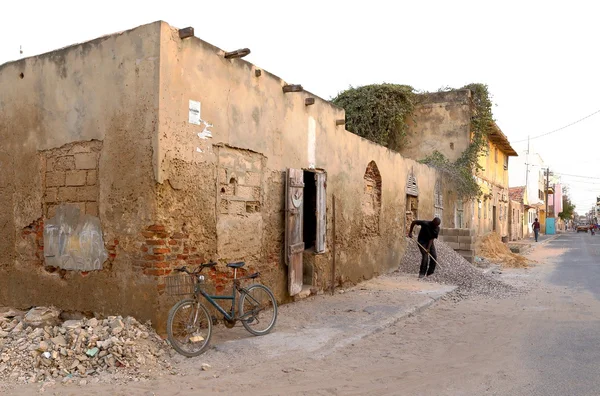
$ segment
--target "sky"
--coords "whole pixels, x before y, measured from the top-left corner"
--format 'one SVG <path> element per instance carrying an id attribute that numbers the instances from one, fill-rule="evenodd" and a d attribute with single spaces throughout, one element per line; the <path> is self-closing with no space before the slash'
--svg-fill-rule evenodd
<path id="1" fill-rule="evenodd" d="M 473 82 L 486 83 L 493 97 L 496 122 L 507 136 L 518 153 L 527 149 L 527 138 L 547 133 L 572 123 L 600 110 L 599 1 L 536 1 L 532 0 L 476 1 L 379 0 L 361 1 L 269 1 L 126 1 L 106 0 L 99 2 L 33 0 L 25 3 L 3 1 L 0 10 L 0 64 L 20 58 L 19 49 L 22 45 L 23 56 L 30 56 L 158 20 L 163 20 L 178 28 L 193 26 L 197 37 L 228 51 L 248 47 L 253 52 L 245 59 L 291 83 L 302 84 L 304 88 L 327 100 L 348 87 L 384 82 L 410 85 L 419 90 L 435 91 L 443 87 L 460 87 Z M 600 130 L 600 112 L 563 130 L 530 141 L 530 151 L 536 151 L 569 188 L 571 198 L 580 213 L 588 211 L 600 195 L 600 140 L 596 131 Z"/>

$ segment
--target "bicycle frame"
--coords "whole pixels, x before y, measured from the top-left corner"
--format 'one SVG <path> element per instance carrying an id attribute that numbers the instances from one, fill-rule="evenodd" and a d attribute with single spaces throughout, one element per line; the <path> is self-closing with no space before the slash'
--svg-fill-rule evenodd
<path id="1" fill-rule="evenodd" d="M 237 268 L 234 271 L 234 277 L 232 287 L 232 293 L 229 295 L 211 295 L 209 294 L 201 288 L 201 283 L 197 282 L 195 286 L 195 296 L 201 295 L 224 316 L 226 320 L 233 321 L 238 319 L 242 319 L 244 317 L 236 317 L 236 298 L 237 294 L 246 289 L 240 287 L 239 279 L 237 279 Z M 228 300 L 232 301 L 231 313 L 229 313 L 221 307 L 217 300 Z M 242 316 L 250 315 L 253 312 L 248 312 Z M 251 295 L 249 297 L 254 300 Z"/>

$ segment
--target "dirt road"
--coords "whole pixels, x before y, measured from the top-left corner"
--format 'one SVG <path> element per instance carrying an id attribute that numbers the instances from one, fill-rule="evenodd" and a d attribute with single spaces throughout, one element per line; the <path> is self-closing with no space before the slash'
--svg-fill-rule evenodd
<path id="1" fill-rule="evenodd" d="M 556 329 L 563 329 L 565 323 L 584 329 L 597 324 L 595 318 L 600 317 L 600 304 L 590 291 L 570 285 L 562 285 L 550 281 L 559 266 L 563 266 L 569 244 L 558 241 L 535 249 L 531 256 L 541 264 L 531 269 L 508 270 L 503 273 L 504 279 L 530 291 L 522 295 L 501 300 L 474 299 L 457 302 L 442 301 L 420 314 L 398 322 L 378 332 L 342 347 L 332 348 L 328 354 L 296 351 L 281 355 L 256 354 L 255 358 L 244 354 L 242 359 L 233 361 L 234 351 L 227 351 L 228 362 L 216 364 L 207 371 L 200 371 L 201 360 L 182 359 L 178 362 L 182 375 L 172 375 L 153 381 L 122 386 L 95 385 L 85 387 L 86 394 L 147 395 L 211 395 L 240 393 L 250 395 L 504 395 L 592 394 L 595 378 L 589 379 L 589 386 L 577 388 L 577 383 L 569 383 L 569 376 L 555 375 L 554 392 L 546 386 L 548 372 L 565 372 L 581 370 L 572 355 L 584 345 L 567 345 L 568 350 L 552 349 L 557 337 Z M 50 394 L 78 394 L 85 389 L 75 386 L 63 387 L 58 385 L 45 391 Z M 587 359 L 592 362 L 598 354 L 593 353 Z M 572 389 L 580 389 L 578 393 L 568 393 Z M 31 389 L 14 392 L 30 393 Z"/>

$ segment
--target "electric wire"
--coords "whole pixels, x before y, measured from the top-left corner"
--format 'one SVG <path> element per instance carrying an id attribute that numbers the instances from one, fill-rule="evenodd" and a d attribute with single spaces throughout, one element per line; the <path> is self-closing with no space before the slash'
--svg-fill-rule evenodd
<path id="1" fill-rule="evenodd" d="M 576 124 L 585 120 L 599 113 L 600 113 L 600 109 L 580 119 L 569 124 L 549 132 L 538 135 L 524 139 L 511 142 L 511 144 L 515 143 L 519 143 L 526 142 L 529 140 L 533 140 L 558 132 Z"/>

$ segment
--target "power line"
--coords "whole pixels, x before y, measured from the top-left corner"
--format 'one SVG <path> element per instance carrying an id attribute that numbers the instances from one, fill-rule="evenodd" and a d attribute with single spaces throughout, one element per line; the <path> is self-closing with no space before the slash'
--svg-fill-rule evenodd
<path id="1" fill-rule="evenodd" d="M 582 178 L 591 179 L 595 179 L 600 180 L 600 177 L 585 176 L 581 175 L 566 174 L 564 173 L 554 172 L 555 174 L 563 176 L 577 177 Z"/>
<path id="2" fill-rule="evenodd" d="M 560 131 L 578 123 L 586 119 L 591 117 L 596 114 L 600 113 L 600 109 L 580 119 L 562 127 L 546 133 L 532 137 L 525 139 L 514 141 L 510 143 L 519 143 L 543 137 Z"/>

